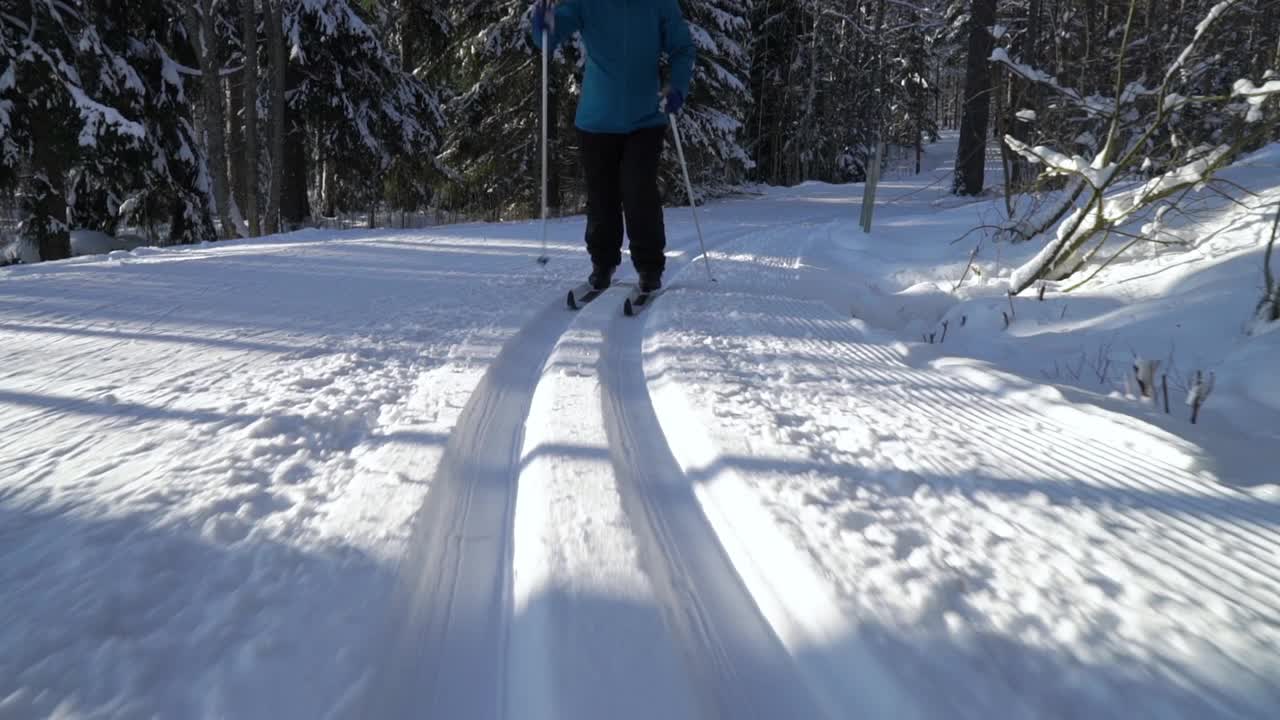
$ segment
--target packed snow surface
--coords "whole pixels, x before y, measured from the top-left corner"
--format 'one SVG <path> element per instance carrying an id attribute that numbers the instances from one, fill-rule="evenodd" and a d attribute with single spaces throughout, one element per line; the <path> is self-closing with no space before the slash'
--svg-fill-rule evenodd
<path id="1" fill-rule="evenodd" d="M 1280 703 L 1280 333 L 1251 322 L 1261 291 L 1262 250 L 1280 194 L 1280 148 L 1267 148 L 1227 170 L 1229 179 L 1260 194 L 1240 205 L 1199 193 L 1192 212 L 1156 224 L 1173 244 L 1136 246 L 1078 291 L 1061 282 L 1009 299 L 1008 276 L 1046 241 L 999 245 L 968 230 L 1001 223 L 1002 202 L 948 197 L 953 137 L 929 148 L 925 174 L 884 177 L 872 234 L 857 227 L 862 188 L 809 184 L 717 201 L 700 209 L 715 282 L 709 282 L 688 208 L 670 208 L 668 289 L 637 319 L 620 313 L 633 274 L 576 314 L 565 307 L 564 293 L 587 274 L 580 217 L 552 224 L 551 263 L 542 268 L 537 224 L 476 224 L 417 231 L 314 232 L 164 251 L 145 248 L 0 271 L 0 718 L 773 718 L 1271 718 Z M 1171 402 L 1141 398 L 1132 379 L 1134 361 L 1156 361 Z M 1198 370 L 1216 385 L 1194 426 L 1184 401 Z"/>

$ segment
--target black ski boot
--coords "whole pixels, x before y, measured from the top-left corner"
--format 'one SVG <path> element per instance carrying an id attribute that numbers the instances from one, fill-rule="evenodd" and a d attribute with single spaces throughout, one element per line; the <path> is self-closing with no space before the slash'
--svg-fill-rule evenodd
<path id="1" fill-rule="evenodd" d="M 662 271 L 646 271 L 639 273 L 639 288 L 641 292 L 650 293 L 657 292 L 662 286 Z"/>
<path id="2" fill-rule="evenodd" d="M 588 281 L 595 290 L 603 291 L 610 287 L 616 266 L 593 265 L 593 269 Z"/>

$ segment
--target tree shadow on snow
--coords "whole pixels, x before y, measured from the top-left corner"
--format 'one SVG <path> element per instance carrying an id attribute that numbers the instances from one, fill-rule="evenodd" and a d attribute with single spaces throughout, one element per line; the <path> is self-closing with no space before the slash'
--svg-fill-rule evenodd
<path id="1" fill-rule="evenodd" d="M 5 717 L 91 716 L 96 717 L 198 717 L 213 714 L 241 718 L 320 718 L 341 699 L 370 660 L 373 649 L 366 640 L 369 610 L 380 605 L 390 586 L 390 569 L 351 546 L 308 547 L 283 543 L 252 528 L 287 506 L 259 500 L 186 518 L 169 518 L 159 490 L 154 511 L 118 513 L 95 505 L 60 506 L 56 493 L 35 488 L 0 495 L 0 667 L 0 703 Z"/>
<path id="2" fill-rule="evenodd" d="M 489 285 L 544 284 L 546 301 L 563 292 L 534 261 L 536 246 L 521 251 L 486 248 L 484 244 L 433 249 L 430 240 L 389 248 L 376 238 L 367 242 L 335 241 L 330 243 L 274 244 L 225 252 L 189 249 L 131 260 L 60 263 L 32 266 L 42 271 L 15 275 L 0 287 L 0 310 L 8 329 L 56 337 L 66 324 L 66 335 L 177 343 L 225 349 L 275 352 L 381 325 L 384 332 L 409 332 L 439 317 L 456 325 L 456 314 L 486 310 L 468 306 L 475 295 L 491 298 L 494 309 L 510 303 L 501 290 L 493 292 Z M 399 328 L 386 325 L 399 320 Z"/>

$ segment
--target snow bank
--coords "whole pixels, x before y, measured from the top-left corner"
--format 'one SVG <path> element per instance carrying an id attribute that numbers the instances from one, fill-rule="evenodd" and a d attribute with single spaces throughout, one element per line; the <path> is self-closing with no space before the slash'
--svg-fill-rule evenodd
<path id="1" fill-rule="evenodd" d="M 81 230 L 75 230 L 70 233 L 71 251 L 73 256 L 104 255 L 114 251 L 132 251 L 147 244 L 143 238 L 135 235 L 123 235 L 113 236 L 99 231 Z"/>

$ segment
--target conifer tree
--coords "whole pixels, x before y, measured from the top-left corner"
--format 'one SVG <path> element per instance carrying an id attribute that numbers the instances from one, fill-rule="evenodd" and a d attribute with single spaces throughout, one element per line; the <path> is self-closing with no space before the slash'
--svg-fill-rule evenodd
<path id="1" fill-rule="evenodd" d="M 752 98 L 750 83 L 750 9 L 748 0 L 683 0 L 683 7 L 697 51 L 694 77 L 688 102 L 679 122 L 691 174 L 700 187 L 712 189 L 741 182 L 754 164 L 745 146 L 745 123 L 751 112 Z M 683 195 L 680 171 L 670 156 L 664 173 L 667 188 Z"/>

